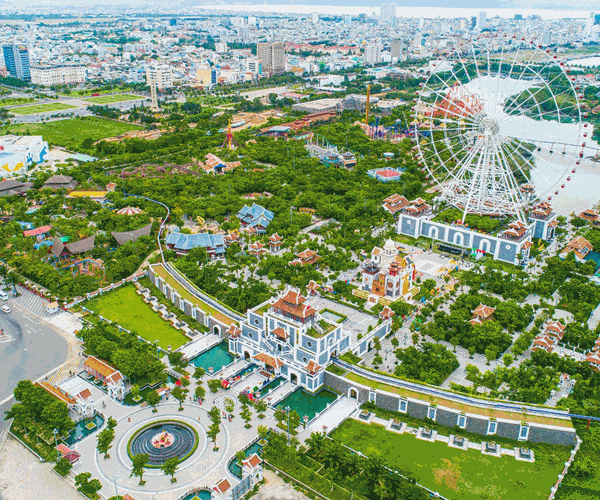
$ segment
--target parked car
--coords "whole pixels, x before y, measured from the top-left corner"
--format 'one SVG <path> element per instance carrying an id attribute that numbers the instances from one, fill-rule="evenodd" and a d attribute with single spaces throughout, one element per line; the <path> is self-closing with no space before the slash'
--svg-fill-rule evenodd
<path id="1" fill-rule="evenodd" d="M 5 305 L 0 308 L 0 309 L 2 312 L 7 314 L 11 312 L 11 309 L 7 306 Z"/>

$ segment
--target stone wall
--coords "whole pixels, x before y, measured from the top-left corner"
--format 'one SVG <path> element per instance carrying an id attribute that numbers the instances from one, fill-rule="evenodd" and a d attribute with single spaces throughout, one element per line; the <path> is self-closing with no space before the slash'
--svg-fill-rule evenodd
<path id="1" fill-rule="evenodd" d="M 324 377 L 324 385 L 345 396 L 351 396 L 350 390 L 354 389 L 358 395 L 357 399 L 360 404 L 369 401 L 369 393 L 376 392 L 374 401 L 377 406 L 383 409 L 397 412 L 402 398 L 398 395 L 379 390 L 375 391 L 367 387 L 327 371 Z M 541 424 L 529 423 L 529 434 L 528 439 L 533 442 L 540 442 L 570 446 L 574 446 L 576 441 L 575 429 L 555 426 L 546 426 Z M 521 425 L 522 415 L 515 413 L 515 420 L 498 419 L 496 436 L 518 440 Z M 490 419 L 480 415 L 470 413 L 465 411 L 466 422 L 465 431 L 472 432 L 486 436 Z M 438 404 L 435 421 L 440 424 L 451 429 L 456 426 L 461 412 Z M 407 414 L 413 418 L 424 419 L 428 416 L 429 403 L 412 398 L 407 398 Z"/>

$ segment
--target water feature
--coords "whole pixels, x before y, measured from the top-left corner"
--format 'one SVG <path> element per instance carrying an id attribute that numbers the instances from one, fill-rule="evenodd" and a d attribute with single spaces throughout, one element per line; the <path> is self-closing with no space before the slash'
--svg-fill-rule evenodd
<path id="1" fill-rule="evenodd" d="M 200 490 L 200 491 L 186 495 L 183 500 L 211 500 L 212 496 L 210 491 L 204 490 Z"/>
<path id="2" fill-rule="evenodd" d="M 65 443 L 70 446 L 79 441 L 83 439 L 89 435 L 99 430 L 104 423 L 104 419 L 102 415 L 96 414 L 93 418 L 85 419 L 75 424 L 74 429 L 70 431 Z M 93 428 L 91 424 L 94 424 Z"/>
<path id="3" fill-rule="evenodd" d="M 284 408 L 288 406 L 299 414 L 301 419 L 306 415 L 311 421 L 316 415 L 322 411 L 337 398 L 336 394 L 326 389 L 323 389 L 316 393 L 311 393 L 301 388 L 299 388 L 275 406 L 279 409 Z"/>
<path id="4" fill-rule="evenodd" d="M 241 479 L 242 475 L 242 471 L 241 467 L 237 464 L 237 458 L 234 458 L 229 464 L 229 470 L 232 475 Z M 244 450 L 246 457 L 248 457 L 256 453 L 257 454 L 262 455 L 262 448 L 257 441 Z"/>
<path id="5" fill-rule="evenodd" d="M 228 342 L 221 342 L 206 351 L 191 359 L 190 362 L 193 366 L 204 368 L 207 374 L 211 374 L 210 369 L 212 367 L 214 373 L 218 372 L 225 366 L 231 363 L 235 359 L 233 355 L 228 352 Z"/>
<path id="6" fill-rule="evenodd" d="M 172 421 L 168 422 L 161 422 L 144 427 L 136 432 L 128 444 L 128 453 L 132 456 L 142 453 L 149 456 L 148 467 L 157 467 L 162 465 L 166 461 L 174 457 L 184 460 L 190 456 L 195 450 L 198 445 L 198 437 L 194 430 L 188 425 L 178 421 Z"/>
<path id="7" fill-rule="evenodd" d="M 260 398 L 264 397 L 269 391 L 270 390 L 277 388 L 285 379 L 282 377 L 277 377 L 266 384 L 261 388 L 259 390 Z"/>

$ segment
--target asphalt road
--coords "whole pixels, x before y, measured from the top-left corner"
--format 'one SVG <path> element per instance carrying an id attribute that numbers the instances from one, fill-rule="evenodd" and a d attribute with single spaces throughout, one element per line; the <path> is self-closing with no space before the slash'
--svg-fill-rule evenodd
<path id="1" fill-rule="evenodd" d="M 14 401 L 10 399 L 12 392 L 20 380 L 26 379 L 35 380 L 61 364 L 66 360 L 68 352 L 68 345 L 65 339 L 49 326 L 24 315 L 12 305 L 9 300 L 8 304 L 12 311 L 8 314 L 0 312 L 0 326 L 11 339 L 7 342 L 3 342 L 0 336 L 0 437 L 4 429 L 4 414 L 10 407 Z M 0 301 L 0 306 L 8 303 Z"/>

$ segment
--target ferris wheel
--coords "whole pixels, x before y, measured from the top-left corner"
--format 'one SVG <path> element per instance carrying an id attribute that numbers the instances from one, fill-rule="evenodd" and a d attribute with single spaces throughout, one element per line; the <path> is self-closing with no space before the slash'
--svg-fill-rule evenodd
<path id="1" fill-rule="evenodd" d="M 584 155 L 585 142 L 589 131 L 587 123 L 583 123 L 579 102 L 580 94 L 574 78 L 551 50 L 543 49 L 533 41 L 502 35 L 477 39 L 457 48 L 444 59 L 431 62 L 413 107 L 415 134 L 413 151 L 420 167 L 437 193 L 435 201 L 438 205 L 446 203 L 462 211 L 463 222 L 467 214 L 512 216 L 524 221 L 531 206 L 542 201 L 549 201 L 567 187 Z"/>

